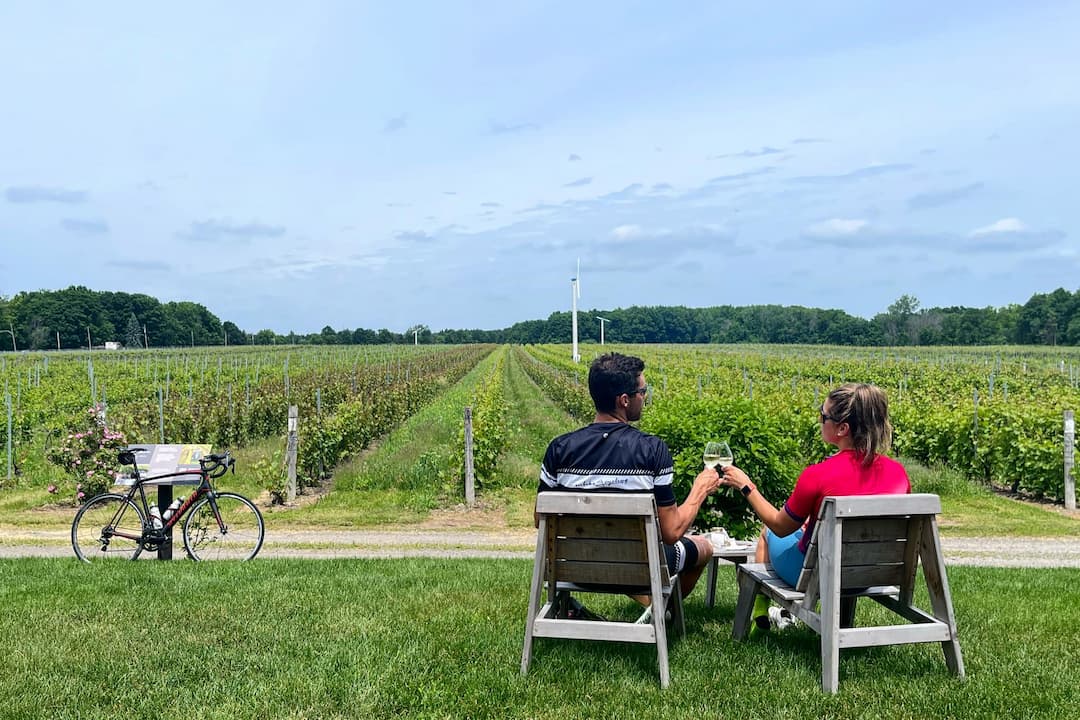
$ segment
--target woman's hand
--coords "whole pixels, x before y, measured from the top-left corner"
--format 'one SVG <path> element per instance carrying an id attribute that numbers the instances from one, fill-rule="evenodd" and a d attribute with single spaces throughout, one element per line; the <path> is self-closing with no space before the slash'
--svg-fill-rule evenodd
<path id="1" fill-rule="evenodd" d="M 724 472 L 721 478 L 722 484 L 740 491 L 745 485 L 752 484 L 748 476 L 738 467 L 731 465 Z"/>

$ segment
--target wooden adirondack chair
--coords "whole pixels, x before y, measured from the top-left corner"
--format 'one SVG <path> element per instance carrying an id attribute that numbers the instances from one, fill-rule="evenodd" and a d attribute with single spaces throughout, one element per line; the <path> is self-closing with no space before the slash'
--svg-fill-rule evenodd
<path id="1" fill-rule="evenodd" d="M 669 575 L 657 519 L 655 500 L 652 494 L 540 492 L 537 503 L 539 528 L 521 665 L 522 676 L 528 672 L 534 637 L 569 638 L 656 644 L 662 688 L 670 682 L 665 613 L 660 608 L 668 608 L 680 633 L 685 633 L 678 577 Z M 556 595 L 558 591 L 651 595 L 656 608 L 650 624 L 557 618 Z M 546 586 L 548 599 L 541 605 L 541 595 Z"/>
<path id="2" fill-rule="evenodd" d="M 964 669 L 936 520 L 940 510 L 940 498 L 931 494 L 828 497 L 823 502 L 798 583 L 793 589 L 777 576 L 768 564 L 745 564 L 738 567 L 739 594 L 733 630 L 735 640 L 748 637 L 755 594 L 762 592 L 821 635 L 822 687 L 825 692 L 837 692 L 839 679 L 839 650 L 845 648 L 940 641 L 949 671 L 963 679 Z M 856 602 L 859 597 L 871 598 L 909 622 L 905 624 L 853 628 Z M 933 612 L 929 614 L 911 604 L 920 558 Z"/>

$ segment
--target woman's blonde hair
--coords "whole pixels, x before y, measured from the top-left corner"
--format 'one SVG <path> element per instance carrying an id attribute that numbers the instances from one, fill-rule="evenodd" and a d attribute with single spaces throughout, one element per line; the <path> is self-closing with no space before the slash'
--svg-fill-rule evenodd
<path id="1" fill-rule="evenodd" d="M 830 417 L 837 423 L 848 423 L 853 448 L 861 458 L 861 462 L 864 467 L 869 467 L 878 455 L 887 452 L 890 448 L 893 428 L 889 420 L 887 396 L 882 389 L 874 385 L 859 383 L 847 383 L 833 390 L 828 396 Z"/>

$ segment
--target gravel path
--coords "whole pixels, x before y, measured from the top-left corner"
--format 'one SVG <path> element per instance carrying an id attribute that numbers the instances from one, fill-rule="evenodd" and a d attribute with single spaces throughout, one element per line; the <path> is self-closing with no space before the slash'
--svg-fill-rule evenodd
<path id="1" fill-rule="evenodd" d="M 389 529 L 385 530 L 269 530 L 260 558 L 393 558 L 416 557 L 532 558 L 535 546 L 535 532 L 530 530 L 486 532 L 456 529 L 444 530 Z M 1080 567 L 1080 538 L 956 538 L 945 537 L 942 541 L 947 564 L 1011 567 Z M 72 557 L 69 532 L 54 530 L 8 530 L 0 533 L 0 558 L 29 557 Z M 182 549 L 177 548 L 176 557 L 183 557 Z"/>

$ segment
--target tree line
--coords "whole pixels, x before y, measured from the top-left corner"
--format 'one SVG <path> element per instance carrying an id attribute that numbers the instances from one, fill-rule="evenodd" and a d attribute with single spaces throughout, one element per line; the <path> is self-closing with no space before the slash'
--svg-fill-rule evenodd
<path id="1" fill-rule="evenodd" d="M 1025 304 L 994 308 L 939 307 L 922 309 L 917 298 L 906 294 L 870 320 L 838 310 L 774 305 L 708 307 L 659 306 L 579 311 L 579 341 L 600 341 L 600 316 L 606 319 L 605 339 L 625 343 L 762 343 L 864 345 L 1080 345 L 1080 289 L 1072 293 L 1060 288 L 1050 293 L 1033 295 Z M 570 312 L 554 312 L 546 320 L 527 320 L 499 330 L 461 329 L 433 331 L 425 325 L 412 326 L 403 331 L 323 328 L 318 334 L 280 334 L 270 329 L 247 332 L 233 322 L 220 319 L 201 304 L 190 302 L 161 302 L 149 295 L 98 291 L 75 285 L 64 290 L 23 292 L 9 298 L 0 296 L 0 350 L 19 349 L 34 350 L 100 347 L 110 341 L 128 348 L 257 344 L 362 344 L 565 343 L 571 340 L 572 320 Z"/>

